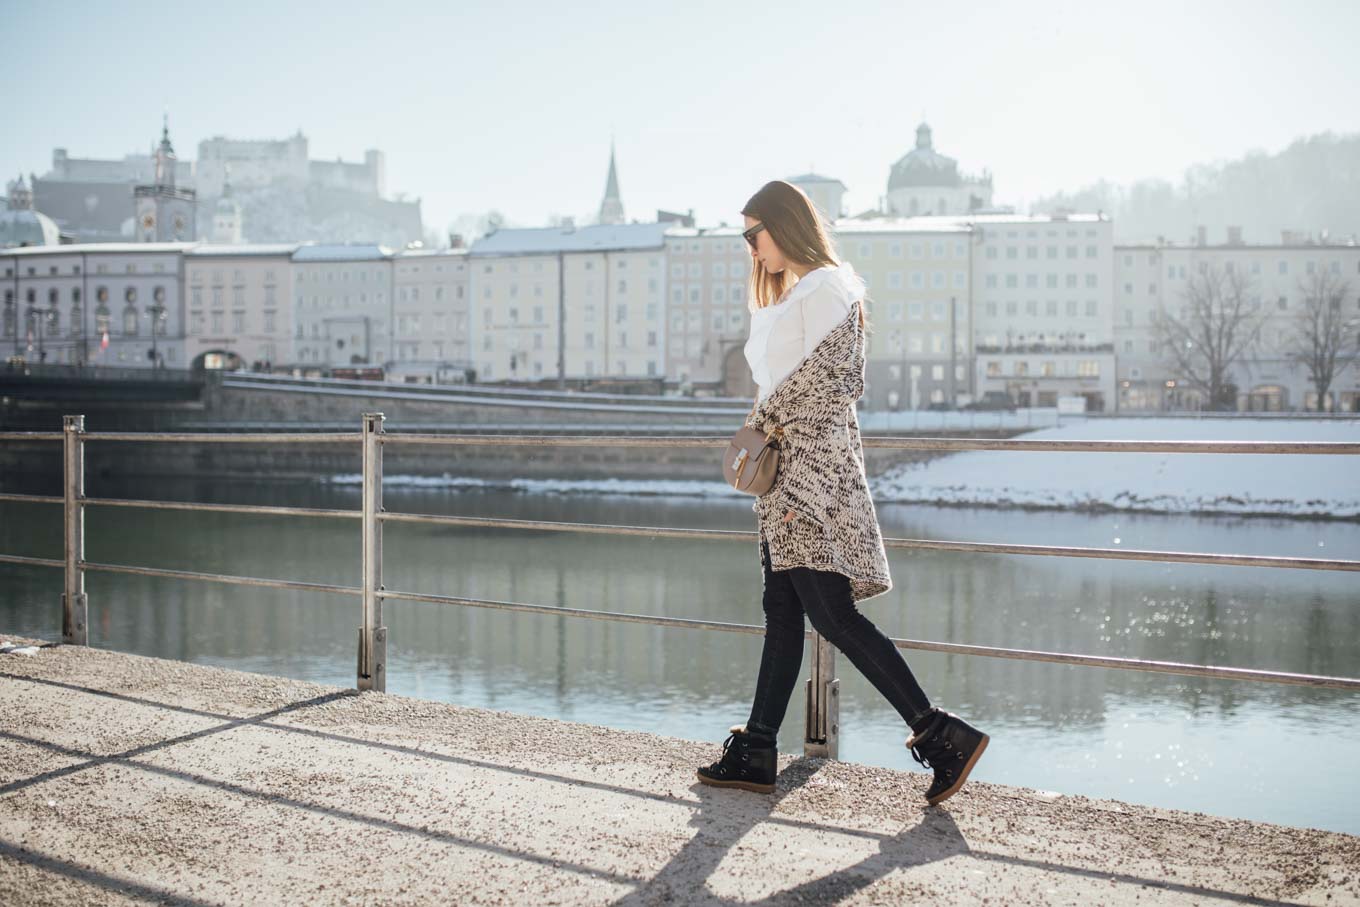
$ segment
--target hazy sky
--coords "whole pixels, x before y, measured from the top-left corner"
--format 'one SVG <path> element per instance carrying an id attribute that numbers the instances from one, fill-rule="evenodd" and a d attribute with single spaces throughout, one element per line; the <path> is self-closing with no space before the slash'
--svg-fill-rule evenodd
<path id="1" fill-rule="evenodd" d="M 740 205 L 765 181 L 814 169 L 845 182 L 852 212 L 875 205 L 893 162 L 911 148 L 923 113 L 934 129 L 937 150 L 957 158 L 965 171 L 992 170 L 998 202 L 1024 206 L 1037 196 L 1106 178 L 1119 183 L 1152 176 L 1176 180 L 1189 164 L 1238 157 L 1252 148 L 1275 153 L 1302 135 L 1359 132 L 1360 3 L 1197 0 L 1172 2 L 858 3 L 515 3 L 37 3 L 0 0 L 6 35 L 0 69 L 6 93 L 0 175 L 48 171 L 54 146 L 78 157 L 118 158 L 157 139 L 164 108 L 180 156 L 193 157 L 205 137 L 282 138 L 302 128 L 315 158 L 359 160 L 368 146 L 387 151 L 389 191 L 421 197 L 426 225 L 440 230 L 459 214 L 498 209 L 513 223 L 537 226 L 553 213 L 593 217 L 603 191 L 612 134 L 627 217 L 649 220 L 656 208 L 695 209 L 701 223 L 738 222 Z"/>

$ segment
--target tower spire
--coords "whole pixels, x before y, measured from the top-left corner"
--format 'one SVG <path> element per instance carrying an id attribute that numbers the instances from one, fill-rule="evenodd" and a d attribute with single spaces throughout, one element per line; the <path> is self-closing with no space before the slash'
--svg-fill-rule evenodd
<path id="1" fill-rule="evenodd" d="M 610 160 L 605 193 L 600 208 L 598 220 L 600 224 L 618 224 L 624 222 L 624 211 L 620 195 L 617 173 L 614 142 L 611 137 Z"/>

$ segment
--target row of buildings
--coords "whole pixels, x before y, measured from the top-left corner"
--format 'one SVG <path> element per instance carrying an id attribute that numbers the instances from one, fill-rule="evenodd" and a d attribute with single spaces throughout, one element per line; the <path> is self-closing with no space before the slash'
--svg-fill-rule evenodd
<path id="1" fill-rule="evenodd" d="M 748 333 L 751 254 L 737 227 L 699 228 L 690 217 L 659 212 L 655 223 L 626 223 L 613 151 L 596 225 L 494 229 L 469 247 L 438 251 L 367 243 L 241 243 L 241 211 L 231 198 L 236 175 L 224 146 L 201 150 L 204 178 L 220 179 L 211 242 L 182 242 L 187 202 L 166 129 L 147 184 L 137 189 L 139 242 L 46 245 L 0 251 L 4 275 L 0 347 L 14 357 L 52 362 L 280 370 L 317 376 L 338 368 L 377 367 L 394 380 L 501 382 L 746 397 L 754 391 L 742 350 Z M 1026 216 L 992 206 L 992 176 L 970 177 L 935 149 L 929 126 L 920 124 L 914 147 L 891 166 L 886 193 L 875 208 L 845 217 L 843 183 L 814 173 L 793 177 L 831 222 L 840 253 L 868 282 L 871 320 L 865 407 L 890 411 L 992 400 L 1019 406 L 1055 406 L 1060 397 L 1083 397 L 1088 411 L 1150 411 L 1204 407 L 1209 403 L 1164 347 L 1157 324 L 1190 304 L 1189 287 L 1202 271 L 1242 276 L 1260 337 L 1227 378 L 1228 396 L 1241 409 L 1360 409 L 1360 378 L 1355 367 L 1342 371 L 1320 408 L 1307 373 L 1290 355 L 1310 279 L 1325 274 L 1340 292 L 1344 319 L 1360 317 L 1360 247 L 1285 235 L 1277 245 L 1247 245 L 1237 230 L 1215 245 L 1202 233 L 1187 243 L 1115 244 L 1112 221 L 1100 212 Z M 283 145 L 246 149 L 248 182 L 314 173 L 297 138 Z M 33 211 L 10 211 L 14 231 L 47 229 Z M 380 158 L 361 173 L 336 172 L 331 180 L 382 180 Z M 22 181 L 10 187 L 10 201 L 32 202 Z"/>
<path id="2" fill-rule="evenodd" d="M 337 367 L 381 366 L 393 380 L 498 382 L 743 396 L 753 391 L 742 349 L 748 333 L 750 254 L 738 227 L 703 228 L 647 223 L 497 230 L 466 249 L 395 251 L 379 245 L 146 243 L 40 246 L 0 252 L 0 347 L 7 355 L 48 362 L 171 367 L 243 367 L 322 375 Z M 1002 395 L 1018 406 L 1052 406 L 1060 396 L 1085 396 L 1089 411 L 1150 411 L 1203 406 L 1159 348 L 1155 320 L 1185 306 L 1188 281 L 1206 267 L 1246 274 L 1254 305 L 1266 320 L 1259 344 L 1233 375 L 1240 409 L 1317 409 L 1307 374 L 1287 357 L 1308 276 L 1325 272 L 1349 290 L 1342 305 L 1360 314 L 1360 248 L 1354 245 L 1222 243 L 1115 245 L 1109 218 L 1094 214 L 1045 216 L 989 215 L 841 218 L 834 223 L 838 250 L 868 282 L 870 324 L 866 408 L 892 410 L 954 404 Z M 1353 368 L 1341 374 L 1324 408 L 1355 410 L 1360 399 L 1360 377 Z"/>

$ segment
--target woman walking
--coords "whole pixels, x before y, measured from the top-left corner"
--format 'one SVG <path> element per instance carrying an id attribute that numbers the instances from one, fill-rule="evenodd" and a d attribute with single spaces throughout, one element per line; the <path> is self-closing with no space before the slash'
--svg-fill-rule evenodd
<path id="1" fill-rule="evenodd" d="M 742 209 L 753 262 L 751 333 L 744 351 L 759 391 L 747 424 L 763 432 L 783 428 L 778 477 L 769 491 L 754 502 L 759 528 L 759 551 L 764 572 L 763 605 L 766 630 L 751 714 L 746 724 L 733 727 L 718 761 L 697 770 L 700 782 L 772 793 L 777 765 L 776 738 L 801 669 L 806 615 L 817 632 L 842 652 L 895 708 L 912 730 L 907 745 L 916 761 L 935 772 L 925 798 L 933 806 L 959 791 L 990 738 L 957 716 L 933 707 L 896 646 L 856 608 L 856 603 L 888 591 L 893 586 L 867 482 L 855 405 L 864 388 L 864 285 L 849 263 L 839 262 L 820 215 L 803 191 L 789 183 L 775 180 L 762 187 Z"/>

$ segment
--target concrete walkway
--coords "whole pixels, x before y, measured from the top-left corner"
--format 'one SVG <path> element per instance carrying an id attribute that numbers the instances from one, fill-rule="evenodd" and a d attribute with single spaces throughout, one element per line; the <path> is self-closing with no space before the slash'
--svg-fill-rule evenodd
<path id="1" fill-rule="evenodd" d="M 785 757 L 776 795 L 716 790 L 695 783 L 693 767 L 715 757 L 719 746 L 345 689 L 78 647 L 48 647 L 31 656 L 0 654 L 0 904 L 375 904 L 729 904 L 733 903 L 962 904 L 1360 903 L 1360 837 L 1232 820 L 974 782 L 940 808 L 924 807 L 926 774 Z"/>

